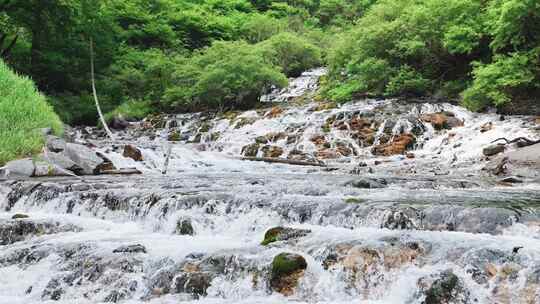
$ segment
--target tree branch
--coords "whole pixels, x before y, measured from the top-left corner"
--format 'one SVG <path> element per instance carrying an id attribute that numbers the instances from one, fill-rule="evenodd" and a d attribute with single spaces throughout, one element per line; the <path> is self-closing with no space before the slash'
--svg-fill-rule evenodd
<path id="1" fill-rule="evenodd" d="M 93 94 L 97 111 L 102 124 L 106 132 L 110 139 L 114 142 L 114 137 L 107 124 L 102 113 L 98 99 L 95 84 L 94 62 L 93 38 L 90 38 L 90 48 L 91 78 L 91 82 Z"/>

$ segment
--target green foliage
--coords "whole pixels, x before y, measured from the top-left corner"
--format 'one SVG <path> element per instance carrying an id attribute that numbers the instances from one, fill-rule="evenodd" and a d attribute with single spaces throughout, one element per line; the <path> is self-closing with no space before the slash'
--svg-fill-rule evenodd
<path id="1" fill-rule="evenodd" d="M 260 45 L 264 57 L 269 60 L 275 65 L 280 67 L 285 74 L 290 77 L 294 77 L 298 76 L 304 71 L 317 66 L 320 66 L 322 62 L 320 49 L 306 39 L 298 35 L 291 33 L 280 33 L 261 43 Z"/>
<path id="2" fill-rule="evenodd" d="M 387 96 L 445 94 L 451 98 L 459 94 L 456 90 L 463 90 L 464 105 L 472 109 L 478 110 L 490 105 L 501 106 L 529 92 L 535 92 L 540 79 L 538 53 L 540 46 L 540 33 L 536 29 L 540 27 L 540 3 L 535 0 L 491 0 L 487 1 L 459 0 L 440 1 L 436 0 L 417 1 L 413 0 L 380 0 L 368 10 L 352 29 L 348 30 L 335 45 L 328 57 L 330 73 L 323 92 L 329 98 L 339 101 L 347 100 L 357 95 L 383 95 Z M 333 2 L 321 2 L 321 6 L 327 9 Z M 343 2 L 336 2 L 333 6 L 335 10 Z"/>
<path id="3" fill-rule="evenodd" d="M 511 101 L 511 92 L 535 82 L 535 74 L 531 71 L 530 66 L 539 64 L 533 62 L 528 54 L 514 53 L 508 56 L 495 56 L 493 63 L 487 64 L 476 63 L 473 74 L 474 80 L 472 86 L 465 90 L 463 104 L 474 110 L 481 110 L 486 106 L 493 104 L 497 106 L 503 105 Z"/>
<path id="4" fill-rule="evenodd" d="M 138 120 L 142 119 L 146 117 L 154 111 L 154 107 L 149 102 L 139 101 L 127 101 L 116 108 L 112 111 L 104 115 L 106 121 L 109 121 L 116 117 L 119 117 L 128 120 Z"/>
<path id="5" fill-rule="evenodd" d="M 43 136 L 40 129 L 45 128 L 51 128 L 55 134 L 60 134 L 62 131 L 62 123 L 58 117 L 47 103 L 44 96 L 37 91 L 32 81 L 27 78 L 19 76 L 13 72 L 0 60 L 0 166 L 10 160 L 21 157 L 30 156 L 39 152 L 43 145 Z"/>
<path id="6" fill-rule="evenodd" d="M 283 86 L 287 83 L 287 79 L 269 63 L 265 61 L 256 47 L 243 42 L 216 42 L 209 48 L 183 60 L 178 66 L 173 76 L 173 85 L 167 90 L 165 97 L 169 105 L 182 108 L 201 107 L 211 107 L 221 109 L 228 108 L 249 107 L 257 103 L 259 98 L 263 91 L 271 86 Z"/>

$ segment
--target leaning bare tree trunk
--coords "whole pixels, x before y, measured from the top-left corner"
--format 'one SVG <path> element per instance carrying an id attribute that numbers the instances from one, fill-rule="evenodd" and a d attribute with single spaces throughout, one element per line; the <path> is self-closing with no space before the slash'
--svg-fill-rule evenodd
<path id="1" fill-rule="evenodd" d="M 97 111 L 102 124 L 107 134 L 113 142 L 115 140 L 114 137 L 107 124 L 102 113 L 98 99 L 95 84 L 94 59 L 93 42 L 93 40 L 94 39 L 90 38 L 90 43 L 91 75 L 91 81 L 93 94 Z"/>

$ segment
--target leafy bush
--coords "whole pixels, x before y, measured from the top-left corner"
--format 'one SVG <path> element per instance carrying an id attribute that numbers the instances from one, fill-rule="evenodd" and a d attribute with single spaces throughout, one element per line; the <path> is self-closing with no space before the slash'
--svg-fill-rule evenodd
<path id="1" fill-rule="evenodd" d="M 154 107 L 150 102 L 138 101 L 127 101 L 116 108 L 112 111 L 105 114 L 105 120 L 108 121 L 112 120 L 115 117 L 119 117 L 123 118 L 127 120 L 139 120 L 145 118 L 149 114 L 155 111 Z"/>
<path id="2" fill-rule="evenodd" d="M 202 108 L 242 108 L 253 106 L 259 99 L 264 90 L 272 86 L 284 86 L 287 82 L 287 78 L 263 58 L 257 48 L 244 42 L 216 42 L 209 48 L 200 52 L 189 58 L 185 58 L 178 66 L 173 76 L 173 82 L 166 92 L 165 99 L 169 105 L 185 109 Z"/>
<path id="3" fill-rule="evenodd" d="M 16 75 L 0 60 L 0 166 L 10 160 L 25 156 L 29 156 L 39 152 L 43 145 L 43 136 L 39 129 L 44 128 L 51 128 L 55 134 L 60 134 L 62 131 L 62 124 L 59 118 L 54 112 L 51 106 L 47 104 L 45 97 L 38 92 L 30 79 Z"/>
<path id="4" fill-rule="evenodd" d="M 418 1 L 410 0 L 380 0 L 370 8 L 365 16 L 335 44 L 328 57 L 330 69 L 328 80 L 323 92 L 327 97 L 336 100 L 346 100 L 358 94 L 379 96 L 448 94 L 447 97 L 455 97 L 459 89 L 463 90 L 463 104 L 472 109 L 479 110 L 489 105 L 502 106 L 523 95 L 537 91 L 537 84 L 540 79 L 540 32 L 535 29 L 540 27 L 540 2 L 533 0 L 492 0 L 488 1 L 456 0 L 443 1 L 433 0 Z M 329 1 L 322 2 L 320 7 L 337 15 L 345 4 Z"/>
<path id="5" fill-rule="evenodd" d="M 296 34 L 284 32 L 274 36 L 263 42 L 259 45 L 263 52 L 263 56 L 269 60 L 275 65 L 280 67 L 285 74 L 290 77 L 294 77 L 298 76 L 304 71 L 314 67 L 320 66 L 322 62 L 320 49 L 306 39 Z"/>

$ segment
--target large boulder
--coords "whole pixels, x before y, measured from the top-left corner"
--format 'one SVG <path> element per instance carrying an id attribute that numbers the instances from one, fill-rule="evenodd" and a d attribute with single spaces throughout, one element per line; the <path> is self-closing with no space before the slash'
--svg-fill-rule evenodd
<path id="1" fill-rule="evenodd" d="M 46 146 L 48 150 L 49 151 L 58 153 L 63 151 L 67 148 L 67 144 L 65 140 L 55 136 L 49 135 L 48 134 L 46 141 Z"/>
<path id="2" fill-rule="evenodd" d="M 64 152 L 66 156 L 78 165 L 82 169 L 74 173 L 81 175 L 93 175 L 97 167 L 105 161 L 98 156 L 96 152 L 89 148 L 83 145 L 68 143 L 65 151 Z"/>
<path id="3" fill-rule="evenodd" d="M 297 287 L 299 280 L 303 277 L 305 269 L 307 268 L 307 262 L 301 255 L 289 253 L 282 253 L 274 257 L 271 270 L 271 279 L 270 284 L 272 289 L 286 296 L 290 296 L 294 293 L 294 289 Z"/>

